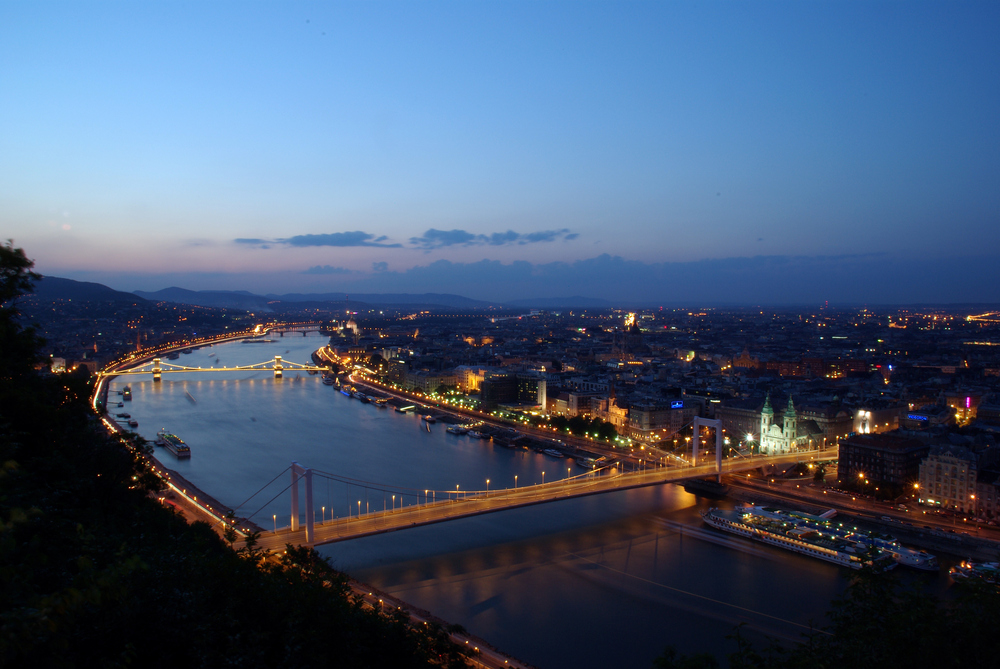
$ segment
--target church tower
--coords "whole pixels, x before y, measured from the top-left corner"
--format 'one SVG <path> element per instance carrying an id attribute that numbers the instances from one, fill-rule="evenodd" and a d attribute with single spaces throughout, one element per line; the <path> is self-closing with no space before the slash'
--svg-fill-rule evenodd
<path id="1" fill-rule="evenodd" d="M 774 414 L 773 408 L 771 407 L 769 393 L 766 396 L 765 403 L 762 410 L 761 419 L 761 428 L 760 432 L 762 437 L 766 433 L 773 422 Z"/>
<path id="2" fill-rule="evenodd" d="M 758 448 L 760 453 L 771 453 L 771 438 L 769 434 L 773 422 L 774 414 L 773 408 L 771 407 L 769 393 L 768 393 L 765 400 L 761 415 L 761 421 L 760 434 L 758 442 Z"/>
<path id="3" fill-rule="evenodd" d="M 797 417 L 792 400 L 791 394 L 789 396 L 788 404 L 784 416 L 784 436 L 790 446 L 795 443 L 797 435 Z"/>

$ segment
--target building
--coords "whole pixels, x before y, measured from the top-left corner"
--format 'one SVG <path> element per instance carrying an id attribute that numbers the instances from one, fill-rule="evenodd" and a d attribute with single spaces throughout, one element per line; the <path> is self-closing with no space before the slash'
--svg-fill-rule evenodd
<path id="1" fill-rule="evenodd" d="M 963 513 L 975 513 L 976 505 L 976 491 L 978 475 L 977 458 L 976 454 L 966 447 L 949 445 L 933 447 L 921 464 L 919 470 L 919 491 L 918 500 L 920 504 L 954 510 Z"/>
<path id="2" fill-rule="evenodd" d="M 664 441 L 676 434 L 696 416 L 701 415 L 701 405 L 697 402 L 689 402 L 681 399 L 662 402 L 648 402 L 631 404 L 628 411 L 627 436 L 638 441 L 653 444 Z"/>
<path id="3" fill-rule="evenodd" d="M 839 447 L 838 480 L 843 483 L 861 480 L 875 484 L 893 485 L 901 488 L 911 488 L 919 479 L 921 462 L 928 454 L 930 446 L 916 439 L 892 433 L 855 435 L 841 441 Z"/>
<path id="4" fill-rule="evenodd" d="M 547 402 L 547 387 L 545 378 L 531 374 L 513 374 L 493 373 L 480 383 L 480 397 L 482 407 L 487 410 L 492 410 L 501 405 L 514 404 L 520 404 L 545 409 Z"/>
<path id="5" fill-rule="evenodd" d="M 761 414 L 759 446 L 760 454 L 779 454 L 788 453 L 803 448 L 808 448 L 810 436 L 799 429 L 798 418 L 790 395 L 782 420 L 780 424 L 775 420 L 775 415 L 768 396 L 765 401 Z"/>

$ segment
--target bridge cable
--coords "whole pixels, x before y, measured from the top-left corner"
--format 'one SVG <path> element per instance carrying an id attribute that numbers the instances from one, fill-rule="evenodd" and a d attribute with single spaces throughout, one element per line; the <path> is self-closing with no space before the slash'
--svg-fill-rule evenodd
<path id="1" fill-rule="evenodd" d="M 270 481 L 259 489 L 243 502 L 235 507 L 236 510 L 242 507 L 250 501 L 257 495 L 279 478 L 291 469 L 291 466 L 284 469 L 276 476 Z"/>
<path id="2" fill-rule="evenodd" d="M 246 520 L 249 520 L 285 492 L 298 483 L 298 480 L 293 484 L 291 483 L 279 492 L 267 502 L 259 508 L 252 514 L 246 517 Z"/>

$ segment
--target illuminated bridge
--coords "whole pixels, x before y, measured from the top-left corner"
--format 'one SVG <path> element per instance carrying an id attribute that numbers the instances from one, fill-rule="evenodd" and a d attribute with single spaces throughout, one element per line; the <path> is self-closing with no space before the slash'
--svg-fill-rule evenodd
<path id="1" fill-rule="evenodd" d="M 821 450 L 803 451 L 779 455 L 762 455 L 700 464 L 680 464 L 626 472 L 616 465 L 573 475 L 569 467 L 566 478 L 536 485 L 518 486 L 516 476 L 510 487 L 471 491 L 418 489 L 389 486 L 306 468 L 295 462 L 238 508 L 236 515 L 251 506 L 251 500 L 290 470 L 291 483 L 247 517 L 261 527 L 272 525 L 273 529 L 261 533 L 258 544 L 263 549 L 280 549 L 289 543 L 295 545 L 321 545 L 408 528 L 548 502 L 643 487 L 750 470 L 765 466 L 837 459 L 838 447 Z M 347 487 L 342 498 L 338 490 L 339 508 L 315 506 L 313 495 L 314 480 L 318 478 Z M 271 519 L 253 518 L 259 511 L 290 490 L 291 494 L 290 526 L 278 527 L 277 515 Z M 300 507 L 299 487 L 303 482 L 306 490 Z"/>
<path id="2" fill-rule="evenodd" d="M 327 367 L 299 363 L 283 360 L 279 354 L 272 359 L 257 363 L 232 367 L 198 366 L 179 365 L 163 361 L 158 357 L 132 368 L 115 371 L 99 371 L 99 377 L 111 376 L 151 374 L 154 381 L 160 381 L 162 374 L 202 372 L 246 372 L 271 371 L 276 378 L 280 378 L 283 371 L 327 371 Z"/>

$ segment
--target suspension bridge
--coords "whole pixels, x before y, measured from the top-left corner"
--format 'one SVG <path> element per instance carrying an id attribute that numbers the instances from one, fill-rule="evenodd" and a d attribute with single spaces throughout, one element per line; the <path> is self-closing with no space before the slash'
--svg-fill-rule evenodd
<path id="1" fill-rule="evenodd" d="M 286 544 L 315 546 L 499 511 L 573 498 L 682 481 L 688 479 L 741 472 L 769 465 L 781 465 L 837 459 L 838 447 L 776 455 L 758 455 L 724 460 L 717 456 L 714 463 L 698 464 L 694 458 L 686 464 L 662 465 L 625 472 L 618 464 L 571 476 L 569 467 L 565 478 L 545 483 L 519 486 L 516 477 L 508 486 L 482 490 L 437 490 L 408 488 L 355 479 L 293 463 L 237 508 L 236 515 L 254 505 L 252 500 L 290 471 L 290 483 L 246 518 L 263 528 L 269 519 L 253 518 L 275 500 L 290 491 L 290 524 L 279 527 L 277 516 L 272 515 L 273 530 L 261 532 L 257 546 L 267 550 L 281 550 Z M 344 496 L 338 502 L 317 507 L 314 496 L 316 478 L 344 486 Z M 300 484 L 304 484 L 304 498 L 300 498 Z"/>
<path id="2" fill-rule="evenodd" d="M 253 364 L 228 367 L 179 365 L 163 361 L 159 356 L 137 366 L 122 370 L 101 371 L 97 374 L 102 377 L 107 376 L 138 375 L 152 375 L 153 381 L 160 381 L 163 374 L 179 373 L 226 372 L 249 372 L 268 371 L 273 372 L 275 378 L 281 378 L 284 371 L 327 371 L 328 367 L 293 362 L 285 360 L 279 355 L 275 355 L 272 359 Z"/>

